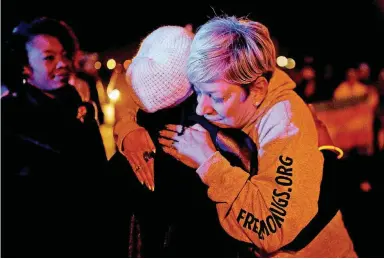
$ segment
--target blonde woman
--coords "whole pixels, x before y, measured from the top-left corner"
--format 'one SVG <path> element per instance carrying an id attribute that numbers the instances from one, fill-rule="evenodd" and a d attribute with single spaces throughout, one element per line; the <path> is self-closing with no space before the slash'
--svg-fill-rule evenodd
<path id="1" fill-rule="evenodd" d="M 302 99 L 293 91 L 295 84 L 284 72 L 276 68 L 275 62 L 276 58 L 275 49 L 268 30 L 263 24 L 246 19 L 239 19 L 235 17 L 218 17 L 209 21 L 198 30 L 192 43 L 187 70 L 188 77 L 197 94 L 198 105 L 195 113 L 203 116 L 215 125 L 224 128 L 237 128 L 248 134 L 256 144 L 258 149 L 259 170 L 257 175 L 251 177 L 241 168 L 232 166 L 216 149 L 208 133 L 201 126 L 196 125 L 186 130 L 183 135 L 177 134 L 181 129 L 180 125 L 169 125 L 167 130 L 161 131 L 160 143 L 164 146 L 164 151 L 193 166 L 203 182 L 207 185 L 209 198 L 216 203 L 219 220 L 225 231 L 235 239 L 251 244 L 255 252 L 260 256 L 293 257 L 356 257 L 351 240 L 344 225 L 340 211 L 336 211 L 333 217 L 329 218 L 320 230 L 313 222 L 320 211 L 319 198 L 323 175 L 323 157 L 318 148 L 318 138 L 315 124 L 310 111 Z"/>

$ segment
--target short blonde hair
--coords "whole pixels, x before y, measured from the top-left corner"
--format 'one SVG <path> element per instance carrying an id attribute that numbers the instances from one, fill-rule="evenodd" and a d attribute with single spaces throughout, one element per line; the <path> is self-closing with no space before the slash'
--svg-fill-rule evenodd
<path id="1" fill-rule="evenodd" d="M 276 57 L 275 48 L 267 28 L 263 24 L 243 18 L 237 18 L 233 17 L 215 17 L 200 27 L 193 40 L 187 68 L 188 77 L 191 83 L 205 83 L 214 81 L 221 78 L 230 83 L 242 85 L 252 83 L 259 76 L 266 73 L 275 71 L 276 65 Z"/>

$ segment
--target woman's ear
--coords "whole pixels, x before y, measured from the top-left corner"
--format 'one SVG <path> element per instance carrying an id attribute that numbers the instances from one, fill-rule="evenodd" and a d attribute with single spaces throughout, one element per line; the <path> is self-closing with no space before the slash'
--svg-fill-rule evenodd
<path id="1" fill-rule="evenodd" d="M 265 77 L 259 77 L 257 80 L 252 83 L 251 84 L 249 90 L 250 88 L 250 97 L 252 101 L 252 102 L 256 107 L 260 105 L 265 98 L 268 92 L 268 86 L 269 84 Z"/>

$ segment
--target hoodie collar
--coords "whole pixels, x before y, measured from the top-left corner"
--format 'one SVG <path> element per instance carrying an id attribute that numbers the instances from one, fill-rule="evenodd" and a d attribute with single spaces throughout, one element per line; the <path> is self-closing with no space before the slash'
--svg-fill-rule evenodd
<path id="1" fill-rule="evenodd" d="M 292 90 L 296 87 L 296 83 L 283 71 L 277 68 L 276 69 L 272 76 L 268 85 L 268 91 L 266 96 L 262 103 L 257 108 L 255 113 L 251 120 L 246 124 L 248 125 L 243 128 L 247 128 L 250 124 L 251 125 L 261 116 L 273 105 L 281 100 L 286 97 L 287 91 Z"/>

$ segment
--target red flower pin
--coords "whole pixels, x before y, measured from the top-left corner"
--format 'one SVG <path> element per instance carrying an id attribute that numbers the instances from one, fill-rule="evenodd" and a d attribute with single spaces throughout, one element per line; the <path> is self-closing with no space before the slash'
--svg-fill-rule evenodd
<path id="1" fill-rule="evenodd" d="M 84 118 L 87 112 L 87 110 L 85 106 L 80 106 L 78 109 L 77 119 L 79 119 L 82 123 L 84 122 Z"/>

